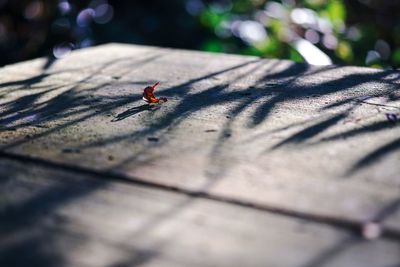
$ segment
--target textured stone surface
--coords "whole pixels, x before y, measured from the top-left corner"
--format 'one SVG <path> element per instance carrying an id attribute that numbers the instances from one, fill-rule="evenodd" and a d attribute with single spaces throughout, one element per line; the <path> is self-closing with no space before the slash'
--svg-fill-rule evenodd
<path id="1" fill-rule="evenodd" d="M 291 217 L 206 199 L 195 198 L 173 192 L 113 181 L 112 177 L 100 179 L 91 175 L 30 163 L 25 163 L 2 159 L 0 163 L 0 169 L 5 170 L 0 175 L 0 266 L 14 267 L 19 266 L 106 266 L 158 266 L 288 266 L 377 267 L 397 266 L 400 261 L 400 243 L 394 240 L 382 239 L 371 241 L 363 239 L 343 229 Z"/>
<path id="2" fill-rule="evenodd" d="M 398 113 L 400 106 L 400 76 L 398 72 L 384 71 L 353 67 L 330 67 L 320 68 L 284 61 L 127 45 L 110 44 L 73 53 L 68 57 L 54 62 L 48 67 L 44 58 L 9 66 L 0 70 L 0 136 L 1 150 L 70 165 L 76 165 L 164 185 L 250 203 L 262 207 L 296 213 L 317 218 L 360 224 L 372 220 L 383 224 L 387 231 L 400 234 L 400 123 L 389 123 L 384 113 L 391 112 Z M 141 98 L 142 88 L 156 81 L 161 82 L 155 94 L 168 97 L 168 102 L 150 110 Z"/>

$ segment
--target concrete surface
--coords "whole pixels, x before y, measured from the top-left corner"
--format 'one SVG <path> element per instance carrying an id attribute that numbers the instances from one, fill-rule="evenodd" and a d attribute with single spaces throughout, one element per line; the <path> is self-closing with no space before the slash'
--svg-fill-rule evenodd
<path id="1" fill-rule="evenodd" d="M 45 58 L 4 67 L 0 71 L 0 147 L 2 158 L 11 157 L 15 160 L 35 160 L 146 184 L 168 191 L 177 191 L 195 198 L 199 197 L 304 220 L 358 232 L 371 222 L 382 229 L 384 236 L 396 244 L 392 251 L 397 249 L 400 236 L 400 122 L 389 122 L 385 113 L 400 114 L 400 72 L 354 67 L 317 67 L 285 61 L 118 44 L 111 44 L 77 51 L 66 58 L 49 63 Z M 152 107 L 147 106 L 141 96 L 144 86 L 160 81 L 155 95 L 167 97 L 168 102 Z M 377 259 L 388 258 L 378 253 Z M 8 169 L 3 165 L 3 174 Z"/>

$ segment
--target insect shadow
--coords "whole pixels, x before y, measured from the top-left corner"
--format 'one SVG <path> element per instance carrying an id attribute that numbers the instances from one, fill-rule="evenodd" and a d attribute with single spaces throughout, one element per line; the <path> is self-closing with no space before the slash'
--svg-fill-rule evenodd
<path id="1" fill-rule="evenodd" d="M 147 104 L 143 104 L 143 105 L 138 106 L 128 109 L 127 110 L 123 112 L 118 114 L 115 118 L 110 121 L 112 122 L 116 122 L 122 120 L 139 113 L 145 111 L 152 111 L 159 108 L 155 106 Z"/>

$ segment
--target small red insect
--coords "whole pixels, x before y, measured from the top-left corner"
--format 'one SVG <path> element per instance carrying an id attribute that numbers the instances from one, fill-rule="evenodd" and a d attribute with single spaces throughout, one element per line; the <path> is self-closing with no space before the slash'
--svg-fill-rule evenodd
<path id="1" fill-rule="evenodd" d="M 155 87 L 160 83 L 158 82 L 151 86 L 147 86 L 144 90 L 143 95 L 143 100 L 150 104 L 161 103 L 167 102 L 167 98 L 165 97 L 156 98 L 153 93 L 155 89 Z"/>

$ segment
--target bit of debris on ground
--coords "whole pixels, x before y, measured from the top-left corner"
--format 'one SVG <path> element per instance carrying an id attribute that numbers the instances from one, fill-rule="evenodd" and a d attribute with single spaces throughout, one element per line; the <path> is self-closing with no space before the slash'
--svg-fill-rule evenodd
<path id="1" fill-rule="evenodd" d="M 393 123 L 396 123 L 398 118 L 397 119 L 397 114 L 393 113 L 387 113 L 385 114 L 387 119 L 387 120 Z"/>
<path id="2" fill-rule="evenodd" d="M 148 137 L 147 140 L 151 142 L 158 142 L 159 140 L 159 138 L 155 137 Z"/>

